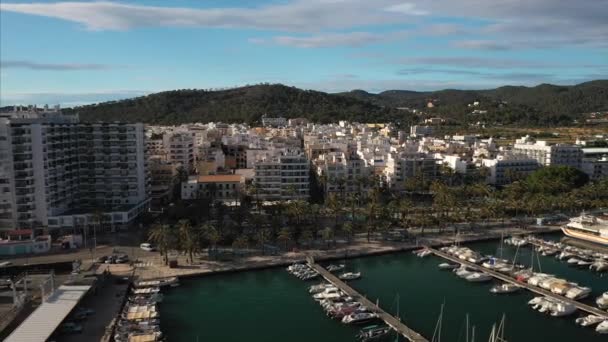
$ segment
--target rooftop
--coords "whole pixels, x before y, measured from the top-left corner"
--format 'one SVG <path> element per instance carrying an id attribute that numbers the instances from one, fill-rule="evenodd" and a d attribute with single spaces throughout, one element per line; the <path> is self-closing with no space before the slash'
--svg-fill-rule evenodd
<path id="1" fill-rule="evenodd" d="M 237 175 L 211 175 L 199 176 L 198 178 L 198 182 L 201 183 L 214 183 L 235 182 L 241 182 L 244 176 L 240 175 L 236 174 Z"/>

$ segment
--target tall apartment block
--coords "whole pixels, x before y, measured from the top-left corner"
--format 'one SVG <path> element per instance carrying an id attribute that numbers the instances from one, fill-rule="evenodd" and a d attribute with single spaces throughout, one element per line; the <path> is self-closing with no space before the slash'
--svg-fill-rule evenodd
<path id="1" fill-rule="evenodd" d="M 261 200 L 273 201 L 280 200 L 305 199 L 309 197 L 309 164 L 308 160 L 302 151 L 295 149 L 285 149 L 273 154 L 269 153 L 258 157 L 259 159 L 255 162 L 255 171 L 254 182 L 258 189 L 258 195 Z"/>
<path id="2" fill-rule="evenodd" d="M 149 192 L 143 124 L 99 123 L 80 123 L 77 116 L 63 114 L 58 110 L 30 108 L 26 110 L 18 109 L 12 112 L 0 114 L 0 209 L 0 229 L 30 228 L 67 229 L 85 228 L 100 219 L 103 227 L 119 228 L 127 225 L 147 208 Z"/>

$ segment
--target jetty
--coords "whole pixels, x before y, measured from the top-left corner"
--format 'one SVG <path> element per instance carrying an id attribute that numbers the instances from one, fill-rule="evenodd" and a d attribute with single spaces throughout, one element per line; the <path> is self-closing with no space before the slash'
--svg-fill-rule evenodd
<path id="1" fill-rule="evenodd" d="M 398 318 L 388 313 L 365 297 L 334 275 L 318 264 L 315 263 L 313 257 L 308 257 L 307 260 L 309 266 L 329 282 L 374 312 L 389 326 L 409 341 L 414 342 L 428 342 L 428 340 L 418 333 L 407 326 Z"/>
<path id="2" fill-rule="evenodd" d="M 486 273 L 499 280 L 519 286 L 537 294 L 544 296 L 553 298 L 573 305 L 578 309 L 587 313 L 608 318 L 608 312 L 601 310 L 600 309 L 563 296 L 558 295 L 544 289 L 525 283 L 520 282 L 512 277 L 486 268 L 474 263 L 464 260 L 458 258 L 433 248 L 425 247 L 428 250 L 440 257 L 451 261 L 455 263 L 461 264 L 478 271 Z"/>

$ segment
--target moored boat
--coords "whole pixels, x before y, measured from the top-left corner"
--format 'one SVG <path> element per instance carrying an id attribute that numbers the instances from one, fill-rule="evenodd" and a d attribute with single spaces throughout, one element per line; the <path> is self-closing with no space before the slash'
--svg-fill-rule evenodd
<path id="1" fill-rule="evenodd" d="M 497 285 L 493 286 L 490 290 L 491 293 L 499 294 L 503 294 L 512 293 L 519 291 L 521 287 L 517 285 L 509 283 L 504 283 Z"/>

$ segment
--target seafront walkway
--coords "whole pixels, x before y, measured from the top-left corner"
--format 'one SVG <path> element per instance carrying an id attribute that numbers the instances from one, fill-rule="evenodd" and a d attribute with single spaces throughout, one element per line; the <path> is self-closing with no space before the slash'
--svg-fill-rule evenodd
<path id="1" fill-rule="evenodd" d="M 428 342 L 428 340 L 418 333 L 407 326 L 398 318 L 388 313 L 358 292 L 334 275 L 318 264 L 315 263 L 313 257 L 307 258 L 308 265 L 329 282 L 377 314 L 379 318 L 408 340 L 414 342 Z"/>
<path id="2" fill-rule="evenodd" d="M 597 308 L 553 293 L 544 289 L 524 283 L 518 281 L 512 277 L 483 267 L 474 263 L 464 260 L 458 258 L 433 248 L 425 247 L 434 254 L 440 257 L 451 261 L 488 274 L 495 278 L 509 283 L 514 284 L 540 295 L 553 298 L 576 306 L 580 310 L 595 315 L 604 317 L 608 319 L 608 312 L 601 310 Z"/>

